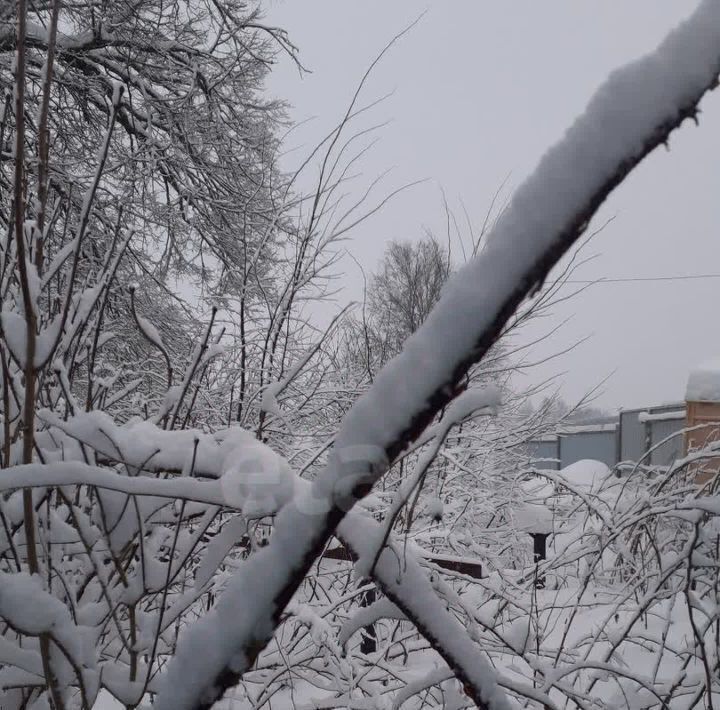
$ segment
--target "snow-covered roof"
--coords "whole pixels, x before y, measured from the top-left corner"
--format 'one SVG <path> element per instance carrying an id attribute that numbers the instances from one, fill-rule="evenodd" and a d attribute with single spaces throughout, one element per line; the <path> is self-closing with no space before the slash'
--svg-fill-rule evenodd
<path id="1" fill-rule="evenodd" d="M 643 411 L 638 414 L 638 419 L 640 423 L 643 423 L 657 421 L 667 421 L 684 420 L 686 417 L 686 413 L 685 409 L 678 409 L 676 410 L 654 413 Z"/>
<path id="2" fill-rule="evenodd" d="M 708 361 L 700 365 L 691 371 L 688 380 L 686 392 L 686 401 L 701 401 L 720 402 L 720 358 L 714 360 Z"/>
<path id="3" fill-rule="evenodd" d="M 638 407 L 620 408 L 620 414 L 623 415 L 643 412 L 658 413 L 673 410 L 678 410 L 684 408 L 685 404 L 685 400 L 680 401 L 666 401 L 655 405 L 642 407 Z"/>
<path id="4" fill-rule="evenodd" d="M 590 423 L 574 425 L 566 425 L 562 427 L 559 433 L 562 434 L 590 433 L 611 432 L 617 430 L 618 422 L 605 422 L 603 423 Z"/>

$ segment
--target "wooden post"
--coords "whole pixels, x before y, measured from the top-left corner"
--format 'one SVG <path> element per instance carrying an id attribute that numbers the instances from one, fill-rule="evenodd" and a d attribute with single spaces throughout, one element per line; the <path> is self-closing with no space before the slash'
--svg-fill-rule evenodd
<path id="1" fill-rule="evenodd" d="M 368 655 L 377 651 L 377 635 L 374 624 L 369 624 L 362 629 L 360 649 L 361 653 Z M 364 593 L 361 597 L 360 603 L 362 607 L 367 607 L 376 601 L 376 590 L 374 587 Z M 370 580 L 364 580 L 367 582 Z"/>
<path id="2" fill-rule="evenodd" d="M 536 566 L 542 561 L 546 560 L 546 544 L 549 533 L 529 533 L 533 539 L 534 553 L 533 557 Z M 538 589 L 544 589 L 546 580 L 544 575 L 536 577 L 535 587 Z"/>

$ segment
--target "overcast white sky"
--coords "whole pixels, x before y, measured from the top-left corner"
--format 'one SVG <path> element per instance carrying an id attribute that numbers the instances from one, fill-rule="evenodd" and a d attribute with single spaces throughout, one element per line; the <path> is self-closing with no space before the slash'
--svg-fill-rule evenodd
<path id="1" fill-rule="evenodd" d="M 390 167 L 394 169 L 388 187 L 427 177 L 427 182 L 403 194 L 357 230 L 347 247 L 368 271 L 375 268 L 389 239 L 418 239 L 426 226 L 442 234 L 444 227 L 441 187 L 457 209 L 462 199 L 478 229 L 498 187 L 509 174 L 511 186 L 517 186 L 580 111 L 610 70 L 653 48 L 695 5 L 694 0 L 577 1 L 451 0 L 272 0 L 267 6 L 267 20 L 287 29 L 310 73 L 301 77 L 288 59 L 280 63 L 270 80 L 270 91 L 292 104 L 291 117 L 297 121 L 317 117 L 296 134 L 295 143 L 309 145 L 341 116 L 363 72 L 388 40 L 426 9 L 424 19 L 383 59 L 365 93 L 368 101 L 394 89 L 394 95 L 368 116 L 366 125 L 390 119 L 379 144 L 362 162 L 365 181 L 356 183 L 358 195 L 366 183 Z M 592 336 L 572 352 L 527 374 L 530 384 L 560 371 L 563 395 L 572 401 L 611 373 L 598 402 L 608 408 L 644 406 L 682 398 L 688 370 L 700 361 L 720 356 L 719 279 L 598 284 L 558 309 L 553 319 L 542 322 L 543 330 L 572 315 L 572 321 L 535 353 L 539 359 L 583 337 Z M 618 278 L 720 273 L 720 90 L 704 102 L 700 128 L 688 124 L 673 136 L 670 151 L 661 150 L 649 158 L 607 203 L 596 223 L 615 217 L 587 250 L 600 255 L 575 276 L 579 279 Z M 343 261 L 348 299 L 359 296 L 361 277 L 350 259 Z M 540 326 L 525 337 L 537 337 Z M 290 156 L 288 167 L 300 156 Z"/>

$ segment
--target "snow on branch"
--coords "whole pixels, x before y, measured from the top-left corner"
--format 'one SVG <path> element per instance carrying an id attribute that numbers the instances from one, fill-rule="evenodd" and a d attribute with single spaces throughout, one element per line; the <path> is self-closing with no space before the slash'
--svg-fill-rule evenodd
<path id="1" fill-rule="evenodd" d="M 587 228 L 596 210 L 639 162 L 666 139 L 687 118 L 696 118 L 699 99 L 716 85 L 720 68 L 720 1 L 704 0 L 691 17 L 668 36 L 655 52 L 613 73 L 594 95 L 588 107 L 554 148 L 546 153 L 532 176 L 522 185 L 492 231 L 482 254 L 454 277 L 425 323 L 407 342 L 403 352 L 379 374 L 372 388 L 355 405 L 344 420 L 328 464 L 309 490 L 297 497 L 279 513 L 269 545 L 241 564 L 214 609 L 182 634 L 156 700 L 156 710 L 184 710 L 208 708 L 248 670 L 271 638 L 284 610 L 316 557 L 355 500 L 366 495 L 396 457 L 421 434 L 437 413 L 459 393 L 464 374 L 487 353 L 520 303 L 537 290 L 555 264 Z M 467 679 L 466 690 L 480 708 L 504 706 L 492 674 L 482 672 Z"/>
<path id="2" fill-rule="evenodd" d="M 213 505 L 231 506 L 220 482 L 214 481 L 201 481 L 190 478 L 179 478 L 165 479 L 142 476 L 131 477 L 117 474 L 107 468 L 88 465 L 81 462 L 67 461 L 48 464 L 35 463 L 15 466 L 4 471 L 0 481 L 0 493 L 29 487 L 36 488 L 51 486 L 85 485 L 132 495 L 191 501 Z"/>
<path id="3" fill-rule="evenodd" d="M 387 597 L 383 597 L 366 607 L 360 607 L 353 615 L 342 627 L 338 636 L 338 645 L 345 646 L 353 635 L 365 627 L 376 622 L 381 619 L 407 620 L 406 615 Z"/>

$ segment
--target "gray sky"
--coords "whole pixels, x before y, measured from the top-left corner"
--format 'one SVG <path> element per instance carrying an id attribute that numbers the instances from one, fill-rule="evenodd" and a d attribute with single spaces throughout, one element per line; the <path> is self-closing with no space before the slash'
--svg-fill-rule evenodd
<path id="1" fill-rule="evenodd" d="M 695 5 L 694 0 L 640 0 L 607 2 L 482 0 L 431 0 L 422 4 L 407 0 L 272 0 L 267 6 L 267 20 L 287 29 L 310 73 L 301 77 L 289 60 L 282 61 L 269 81 L 270 92 L 291 102 L 293 121 L 315 117 L 292 138 L 301 151 L 287 158 L 288 168 L 342 115 L 363 72 L 389 39 L 427 9 L 422 21 L 392 49 L 377 68 L 364 94 L 367 102 L 394 90 L 394 94 L 363 120 L 364 127 L 391 119 L 381 132 L 381 141 L 362 161 L 363 177 L 351 186 L 360 195 L 369 181 L 391 167 L 386 189 L 425 177 L 428 181 L 399 196 L 354 232 L 347 248 L 368 271 L 375 268 L 389 239 L 417 239 L 427 226 L 442 236 L 445 226 L 441 188 L 459 215 L 461 199 L 478 229 L 499 186 L 509 175 L 509 189 L 519 184 L 583 108 L 596 87 L 612 69 L 652 49 Z M 643 406 L 682 398 L 689 368 L 720 353 L 718 306 L 720 279 L 598 284 L 556 309 L 554 316 L 528 329 L 524 337 L 533 338 L 569 316 L 573 320 L 532 354 L 539 360 L 583 337 L 591 336 L 569 354 L 526 373 L 528 384 L 561 372 L 562 394 L 572 401 L 610 374 L 597 403 L 610 407 Z M 588 246 L 585 253 L 599 255 L 574 275 L 576 279 L 625 278 L 720 273 L 720 94 L 719 90 L 703 103 L 700 128 L 688 124 L 672 137 L 670 149 L 653 154 L 614 195 L 594 224 L 614 219 Z M 357 267 L 348 259 L 341 261 L 348 298 L 358 298 L 362 281 Z"/>

